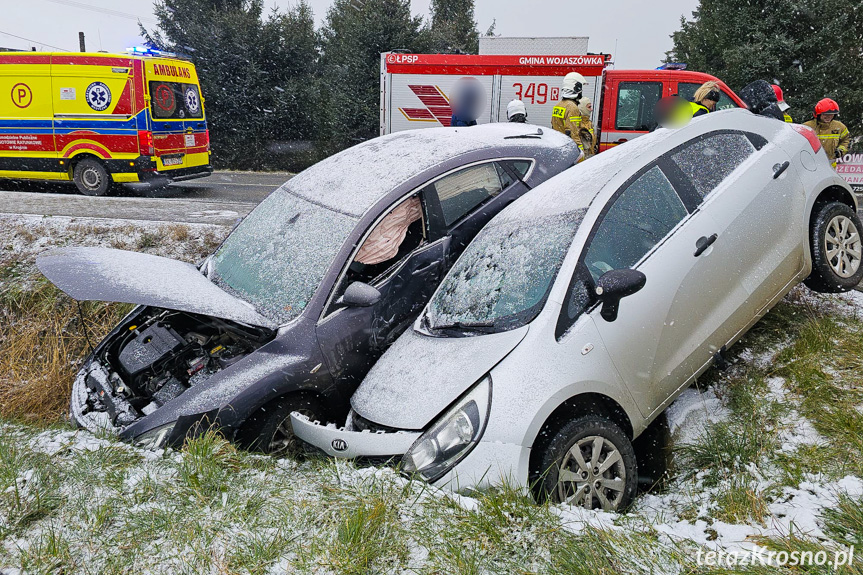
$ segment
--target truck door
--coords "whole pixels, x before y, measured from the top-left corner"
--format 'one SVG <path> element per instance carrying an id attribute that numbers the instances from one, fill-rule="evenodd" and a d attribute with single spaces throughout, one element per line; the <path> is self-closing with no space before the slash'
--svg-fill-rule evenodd
<path id="1" fill-rule="evenodd" d="M 656 103 L 664 96 L 669 94 L 669 87 L 663 86 L 663 81 L 628 81 L 611 79 L 606 82 L 600 140 L 600 151 L 604 151 L 650 131 L 655 125 L 653 114 Z"/>

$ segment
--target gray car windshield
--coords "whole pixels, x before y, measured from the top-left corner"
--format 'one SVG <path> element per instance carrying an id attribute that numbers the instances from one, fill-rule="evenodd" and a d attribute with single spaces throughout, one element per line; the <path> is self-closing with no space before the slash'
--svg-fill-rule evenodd
<path id="1" fill-rule="evenodd" d="M 540 311 L 576 232 L 587 210 L 583 208 L 575 211 L 517 220 L 513 219 L 500 222 L 494 220 L 480 232 L 456 263 L 429 304 L 424 323 L 429 329 L 450 329 L 470 331 L 499 331 L 517 328 L 530 322 Z"/>
<path id="2" fill-rule="evenodd" d="M 253 305 L 259 313 L 278 323 L 285 323 L 299 316 L 307 305 L 347 237 L 357 223 L 357 219 L 318 205 L 291 192 L 289 183 L 274 192 L 246 217 L 225 241 L 212 258 L 210 278 L 220 287 Z"/>

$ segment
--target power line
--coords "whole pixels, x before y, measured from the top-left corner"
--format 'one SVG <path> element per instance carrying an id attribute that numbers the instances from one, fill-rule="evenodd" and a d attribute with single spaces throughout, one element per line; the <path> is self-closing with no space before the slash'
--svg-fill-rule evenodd
<path id="1" fill-rule="evenodd" d="M 95 6 L 74 0 L 45 0 L 54 3 L 82 9 L 104 14 L 106 15 L 124 18 L 139 21 L 146 21 L 154 24 L 158 23 L 156 19 L 149 17 L 144 17 L 129 13 L 102 7 Z"/>
<path id="2" fill-rule="evenodd" d="M 33 44 L 37 44 L 57 49 L 64 51 L 70 51 L 63 48 L 56 46 L 51 45 L 46 43 L 34 40 L 19 36 L 0 30 L 0 34 L 6 35 L 12 37 L 19 39 L 24 40 Z"/>

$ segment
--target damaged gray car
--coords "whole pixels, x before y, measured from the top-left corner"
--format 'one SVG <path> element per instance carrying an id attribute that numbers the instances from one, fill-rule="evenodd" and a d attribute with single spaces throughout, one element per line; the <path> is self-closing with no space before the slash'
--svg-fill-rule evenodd
<path id="1" fill-rule="evenodd" d="M 321 421 L 343 421 L 349 409 L 349 399 L 377 358 L 413 322 L 453 263 L 476 234 L 500 210 L 538 184 L 575 164 L 580 152 L 569 137 L 532 126 L 499 124 L 461 129 L 431 129 L 399 133 L 365 142 L 323 161 L 295 176 L 261 203 L 200 266 L 151 255 L 104 248 L 67 248 L 47 253 L 36 261 L 43 274 L 74 299 L 132 303 L 138 306 L 93 350 L 74 381 L 70 409 L 72 421 L 91 431 L 107 430 L 148 449 L 181 445 L 187 436 L 214 426 L 242 446 L 269 452 L 288 451 L 294 444 L 290 415 L 294 410 Z"/>

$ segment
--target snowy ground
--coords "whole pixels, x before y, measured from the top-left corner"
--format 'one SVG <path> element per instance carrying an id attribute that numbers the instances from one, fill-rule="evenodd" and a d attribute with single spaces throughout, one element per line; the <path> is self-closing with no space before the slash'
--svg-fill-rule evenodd
<path id="1" fill-rule="evenodd" d="M 863 540 L 863 442 L 863 391 L 863 293 L 819 297 L 800 287 L 733 349 L 734 364 L 726 374 L 711 370 L 697 387 L 690 388 L 667 410 L 676 464 L 665 486 L 639 496 L 629 513 L 613 514 L 555 505 L 535 505 L 519 489 L 501 489 L 470 496 L 454 494 L 403 478 L 390 468 L 364 468 L 323 458 L 279 460 L 238 452 L 214 436 L 196 440 L 180 452 L 147 452 L 59 425 L 47 428 L 0 420 L 0 573 L 262 573 L 585 573 L 798 572 L 776 566 L 699 568 L 697 559 L 708 551 L 737 552 L 759 549 L 835 553 Z M 205 255 L 227 230 L 216 226 L 183 226 L 59 218 L 1 217 L 0 269 L 15 262 L 28 268 L 39 251 L 61 245 L 110 245 L 194 261 Z M 812 572 L 854 572 L 844 566 Z"/>

